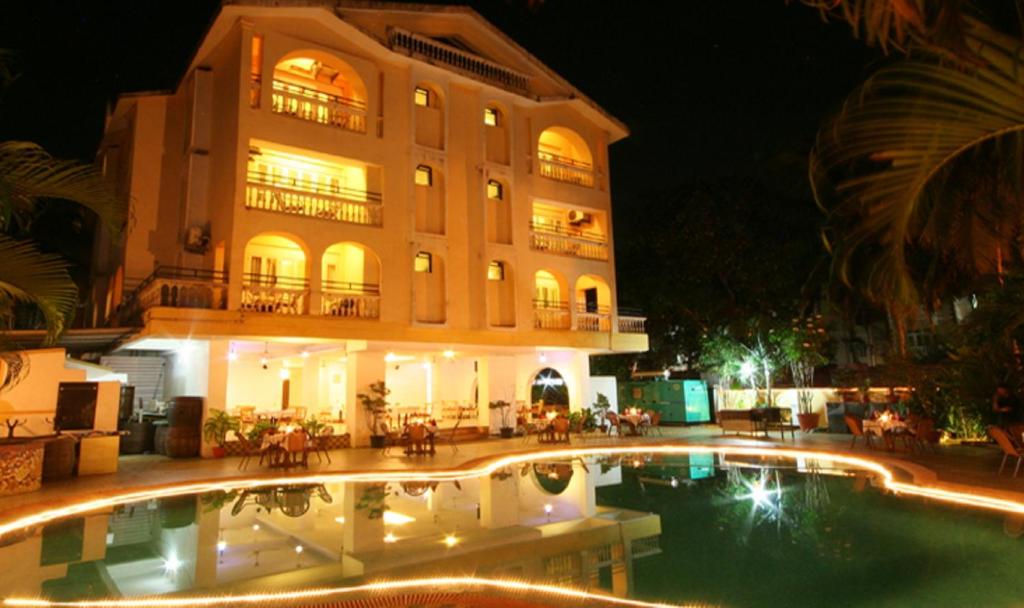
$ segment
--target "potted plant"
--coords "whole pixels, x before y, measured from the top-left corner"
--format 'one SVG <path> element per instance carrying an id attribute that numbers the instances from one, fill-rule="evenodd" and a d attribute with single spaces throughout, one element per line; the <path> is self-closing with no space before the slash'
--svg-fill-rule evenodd
<path id="1" fill-rule="evenodd" d="M 823 325 L 821 314 L 799 319 L 794 319 L 790 333 L 784 343 L 783 349 L 785 357 L 789 364 L 794 384 L 797 390 L 798 420 L 802 432 L 811 432 L 819 426 L 821 412 L 813 411 L 813 382 L 815 367 L 825 364 L 827 360 L 823 354 L 828 338 L 827 333 Z"/>
<path id="2" fill-rule="evenodd" d="M 508 419 L 511 409 L 511 405 L 509 402 L 502 400 L 498 400 L 489 402 L 489 409 L 499 411 L 501 416 L 500 436 L 505 439 L 512 438 L 514 434 L 514 427 L 511 426 Z"/>
<path id="3" fill-rule="evenodd" d="M 318 420 L 315 416 L 312 416 L 307 419 L 299 422 L 299 426 L 304 430 L 309 437 L 318 437 L 326 426 L 326 425 Z"/>
<path id="4" fill-rule="evenodd" d="M 388 404 L 386 398 L 391 393 L 382 379 L 370 384 L 368 393 L 359 393 L 357 396 L 367 416 L 367 422 L 370 433 L 370 446 L 379 449 L 384 447 L 387 429 L 382 419 L 386 416 Z"/>
<path id="5" fill-rule="evenodd" d="M 596 395 L 596 401 L 592 404 L 593 420 L 596 428 L 604 428 L 607 415 L 611 407 L 610 401 L 605 394 L 598 392 Z"/>
<path id="6" fill-rule="evenodd" d="M 238 431 L 240 428 L 240 422 L 238 418 L 229 415 L 224 411 L 215 409 L 210 411 L 209 415 L 203 425 L 203 434 L 204 438 L 207 442 L 215 444 L 212 449 L 212 453 L 215 458 L 223 458 L 226 453 L 225 447 L 227 434 L 232 431 Z"/>

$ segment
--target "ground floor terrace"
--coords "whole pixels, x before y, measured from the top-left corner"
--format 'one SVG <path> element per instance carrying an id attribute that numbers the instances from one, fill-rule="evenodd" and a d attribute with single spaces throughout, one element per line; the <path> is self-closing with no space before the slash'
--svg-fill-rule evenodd
<path id="1" fill-rule="evenodd" d="M 136 387 L 134 408 L 137 414 L 157 416 L 174 398 L 185 396 L 203 397 L 205 419 L 212 410 L 222 410 L 239 419 L 245 431 L 262 422 L 295 423 L 315 418 L 333 437 L 348 437 L 347 445 L 366 446 L 371 435 L 402 427 L 409 420 L 434 420 L 441 431 L 451 430 L 466 438 L 497 433 L 501 426 L 515 426 L 516 419 L 589 407 L 601 390 L 614 397 L 615 385 L 605 387 L 590 377 L 588 350 L 556 347 L 475 346 L 463 344 L 314 339 L 293 337 L 231 338 L 147 337 L 131 340 L 102 361 L 105 366 L 127 375 L 127 383 Z M 384 382 L 386 406 L 374 413 L 365 406 L 363 395 L 373 397 L 371 385 Z M 489 404 L 503 402 L 508 408 L 489 408 Z M 209 443 L 204 444 L 204 454 L 209 454 Z"/>
<path id="2" fill-rule="evenodd" d="M 114 590 L 124 598 L 140 595 L 234 593 L 318 587 L 336 581 L 397 580 L 443 572 L 450 576 L 549 581 L 560 587 L 595 590 L 597 595 L 577 605 L 603 605 L 602 598 L 633 598 L 637 583 L 660 553 L 673 550 L 673 532 L 664 525 L 676 516 L 648 504 L 661 492 L 676 491 L 696 502 L 693 486 L 712 476 L 727 477 L 731 467 L 754 467 L 782 450 L 794 450 L 795 468 L 845 476 L 850 474 L 830 458 L 856 458 L 873 475 L 863 478 L 878 491 L 895 495 L 913 488 L 1000 500 L 1004 506 L 1024 505 L 1024 480 L 995 474 L 1001 454 L 985 447 L 939 446 L 935 452 L 905 453 L 851 448 L 847 435 L 823 433 L 799 435 L 793 440 L 734 437 L 712 426 L 668 427 L 642 437 L 574 437 L 570 445 L 546 446 L 522 438 L 485 440 L 441 447 L 435 456 L 408 456 L 364 447 L 330 451 L 331 460 L 311 459 L 309 468 L 283 473 L 256 467 L 239 470 L 239 458 L 175 460 L 151 455 L 122 457 L 118 473 L 46 484 L 40 492 L 0 498 L 0 532 L 16 519 L 97 500 L 62 525 L 28 526 L 0 546 L 1 584 L 5 597 L 59 597 L 87 583 L 98 598 Z M 444 593 L 474 591 L 473 585 L 450 581 L 427 586 L 429 598 L 419 594 L 389 605 L 453 605 Z M 654 451 L 712 446 L 713 453 L 689 452 L 682 468 L 670 469 Z M 1005 535 L 1021 535 L 1020 512 L 997 512 Z M 172 494 L 184 484 L 200 485 L 206 492 L 189 497 Z M 619 487 L 631 487 L 635 498 L 611 507 Z M 567 605 L 565 599 L 549 598 L 530 606 Z M 941 508 L 944 499 L 928 497 L 928 508 Z M 135 492 L 135 499 L 120 505 L 116 497 Z M 94 581 L 89 573 L 96 563 L 104 575 Z M 572 458 L 574 449 L 590 451 L 588 458 Z M 486 591 L 492 606 L 499 588 Z"/>

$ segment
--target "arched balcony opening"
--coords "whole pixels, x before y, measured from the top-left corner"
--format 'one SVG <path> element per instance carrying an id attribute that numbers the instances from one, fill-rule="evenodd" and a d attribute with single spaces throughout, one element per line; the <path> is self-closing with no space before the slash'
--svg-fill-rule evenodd
<path id="1" fill-rule="evenodd" d="M 367 92 L 364 83 L 354 69 L 345 62 L 329 54 L 312 50 L 290 52 L 275 65 L 273 76 L 271 110 L 276 113 L 351 131 L 362 133 L 366 131 Z"/>
<path id="2" fill-rule="evenodd" d="M 537 154 L 540 175 L 548 178 L 581 186 L 593 187 L 594 183 L 593 158 L 589 147 L 580 135 L 568 128 L 555 126 L 542 131 L 538 141 Z"/>
<path id="3" fill-rule="evenodd" d="M 250 239 L 246 245 L 244 255 L 244 268 L 241 306 L 242 310 L 283 314 L 306 314 L 308 305 L 309 287 L 306 248 L 291 237 L 274 234 L 260 234 Z"/>
<path id="4" fill-rule="evenodd" d="M 413 264 L 414 276 L 414 317 L 417 322 L 428 323 L 444 323 L 446 319 L 446 308 L 447 308 L 444 261 L 442 257 L 431 252 L 425 251 L 418 251 L 415 256 Z"/>
<path id="5" fill-rule="evenodd" d="M 575 288 L 575 306 L 576 328 L 581 331 L 611 331 L 611 291 L 607 283 L 602 278 L 591 275 L 583 275 L 577 280 Z"/>
<path id="6" fill-rule="evenodd" d="M 533 201 L 530 228 L 530 245 L 532 249 L 551 253 L 596 260 L 607 260 L 609 256 L 606 215 L 602 212 L 586 209 L 546 203 L 541 201 Z"/>
<path id="7" fill-rule="evenodd" d="M 539 329 L 569 329 L 571 325 L 570 311 L 567 300 L 567 288 L 565 279 L 555 273 L 545 270 L 540 270 L 535 273 L 533 306 L 534 310 L 534 328 Z"/>
<path id="8" fill-rule="evenodd" d="M 321 287 L 321 312 L 325 315 L 346 318 L 369 319 L 378 319 L 380 312 L 380 290 L 381 268 L 379 258 L 372 250 L 358 243 L 342 242 L 333 245 L 325 250 L 322 260 Z"/>
<path id="9" fill-rule="evenodd" d="M 515 284 L 512 266 L 503 260 L 493 260 L 488 264 L 487 273 L 486 297 L 488 320 L 488 324 L 493 327 L 514 327 L 516 323 L 515 294 Z"/>
<path id="10" fill-rule="evenodd" d="M 415 85 L 413 93 L 415 132 L 415 140 L 417 144 L 437 149 L 444 149 L 445 126 L 444 113 L 444 101 L 439 88 L 434 85 L 422 82 Z"/>
<path id="11" fill-rule="evenodd" d="M 507 121 L 507 114 L 502 107 L 495 103 L 490 103 L 485 107 L 483 118 L 485 133 L 485 157 L 487 161 L 505 165 L 509 165 L 509 148 L 510 142 Z"/>
<path id="12" fill-rule="evenodd" d="M 508 184 L 502 179 L 487 179 L 485 196 L 486 200 L 486 231 L 488 242 L 506 244 L 512 244 L 512 228 L 511 193 Z"/>
<path id="13" fill-rule="evenodd" d="M 426 164 L 416 166 L 414 177 L 415 206 L 416 210 L 415 228 L 419 232 L 442 235 L 445 233 L 446 208 L 445 195 L 445 182 L 443 173 L 437 167 Z"/>

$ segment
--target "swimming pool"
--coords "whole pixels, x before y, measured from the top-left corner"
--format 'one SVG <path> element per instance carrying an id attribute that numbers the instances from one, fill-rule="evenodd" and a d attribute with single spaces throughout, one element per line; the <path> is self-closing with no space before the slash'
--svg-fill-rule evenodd
<path id="1" fill-rule="evenodd" d="M 290 605 L 357 605 L 371 599 L 381 605 L 590 605 L 628 602 L 741 606 L 797 606 L 1014 605 L 1024 594 L 1020 540 L 1024 527 L 1022 516 L 956 507 L 884 491 L 885 477 L 833 459 L 764 456 L 754 453 L 660 453 L 653 451 L 509 461 L 466 473 L 339 476 L 240 483 L 209 491 L 145 495 L 10 531 L 0 538 L 0 591 L 7 601 L 37 597 L 49 602 L 124 601 L 150 596 L 197 606 L 193 597 L 269 599 L 258 594 L 327 589 L 319 595 L 287 598 Z M 582 590 L 595 596 L 558 596 L 559 589 Z"/>

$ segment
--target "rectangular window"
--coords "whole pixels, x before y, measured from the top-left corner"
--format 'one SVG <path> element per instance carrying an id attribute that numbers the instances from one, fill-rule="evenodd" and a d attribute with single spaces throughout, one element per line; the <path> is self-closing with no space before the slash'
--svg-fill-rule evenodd
<path id="1" fill-rule="evenodd" d="M 414 264 L 414 271 L 418 273 L 432 273 L 432 254 L 425 252 L 417 252 Z"/>
<path id="2" fill-rule="evenodd" d="M 499 200 L 503 200 L 503 187 L 501 183 L 494 180 L 488 180 L 487 185 L 487 197 L 491 199 Z"/>
<path id="3" fill-rule="evenodd" d="M 493 261 L 489 263 L 488 272 L 488 280 L 493 281 L 504 281 L 504 266 L 503 262 Z"/>
<path id="4" fill-rule="evenodd" d="M 432 186 L 432 169 L 429 167 L 424 165 L 420 165 L 416 167 L 415 176 L 415 185 Z"/>
<path id="5" fill-rule="evenodd" d="M 421 87 L 416 87 L 414 90 L 414 102 L 416 106 L 429 107 L 430 105 L 430 91 Z"/>
<path id="6" fill-rule="evenodd" d="M 497 111 L 493 108 L 485 108 L 484 113 L 484 121 L 485 125 L 490 126 L 498 126 L 498 115 Z"/>

